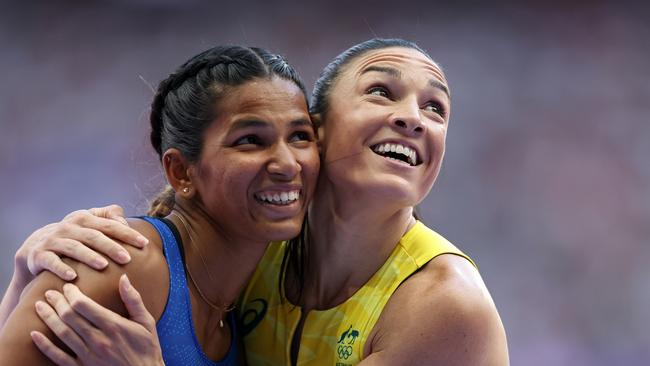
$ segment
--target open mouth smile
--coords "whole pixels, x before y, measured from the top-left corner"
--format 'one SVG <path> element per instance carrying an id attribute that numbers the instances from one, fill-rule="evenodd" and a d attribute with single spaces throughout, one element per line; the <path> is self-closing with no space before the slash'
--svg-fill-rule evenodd
<path id="1" fill-rule="evenodd" d="M 286 191 L 271 191 L 259 192 L 254 195 L 256 199 L 262 203 L 274 205 L 281 205 L 279 206 L 289 205 L 297 201 L 300 197 L 300 190 L 288 190 Z"/>
<path id="2" fill-rule="evenodd" d="M 421 161 L 418 160 L 418 154 L 416 150 L 410 147 L 397 143 L 381 143 L 370 147 L 372 151 L 381 156 L 390 159 L 398 161 L 402 163 L 407 164 L 411 166 L 415 166 L 421 164 Z"/>

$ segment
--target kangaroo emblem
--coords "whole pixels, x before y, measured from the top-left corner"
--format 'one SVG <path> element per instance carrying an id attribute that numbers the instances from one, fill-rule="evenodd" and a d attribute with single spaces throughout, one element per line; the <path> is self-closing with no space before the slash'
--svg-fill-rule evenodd
<path id="1" fill-rule="evenodd" d="M 359 334 L 358 330 L 352 330 L 347 336 L 347 337 L 352 339 L 349 342 L 348 340 L 348 344 L 353 345 L 355 341 L 359 335 Z"/>
<path id="2" fill-rule="evenodd" d="M 358 330 L 352 328 L 351 324 L 348 329 L 342 333 L 338 342 L 337 353 L 339 359 L 346 360 L 353 354 L 354 350 L 352 346 L 356 340 L 360 335 Z"/>
<path id="3" fill-rule="evenodd" d="M 336 343 L 338 344 L 342 343 L 347 336 L 350 331 L 352 327 L 352 325 L 350 325 L 350 327 L 346 331 L 342 333 L 338 342 Z M 355 330 L 353 331 L 357 333 L 358 336 L 358 332 Z"/>

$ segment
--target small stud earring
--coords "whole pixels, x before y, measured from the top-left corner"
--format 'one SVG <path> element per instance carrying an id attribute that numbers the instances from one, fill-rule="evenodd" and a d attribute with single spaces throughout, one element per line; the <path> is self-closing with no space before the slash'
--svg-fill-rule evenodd
<path id="1" fill-rule="evenodd" d="M 189 193 L 190 189 L 188 187 L 184 187 L 182 190 L 182 192 L 186 194 Z"/>

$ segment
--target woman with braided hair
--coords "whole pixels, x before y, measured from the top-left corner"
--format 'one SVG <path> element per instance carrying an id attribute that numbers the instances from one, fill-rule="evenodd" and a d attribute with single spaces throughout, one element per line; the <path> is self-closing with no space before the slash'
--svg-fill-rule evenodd
<path id="1" fill-rule="evenodd" d="M 509 364 L 505 333 L 494 303 L 473 262 L 455 246 L 420 222 L 414 215 L 414 206 L 425 198 L 438 175 L 445 151 L 445 142 L 450 113 L 450 92 L 444 73 L 428 54 L 413 43 L 397 39 L 373 39 L 351 47 L 333 60 L 325 69 L 315 84 L 310 111 L 317 130 L 321 153 L 321 169 L 316 190 L 300 235 L 292 240 L 270 244 L 239 301 L 238 308 L 247 361 L 251 365 L 492 365 L 499 366 Z M 135 334 L 124 320 L 91 303 L 77 293 L 67 297 L 67 301 L 78 302 L 75 314 L 92 321 L 91 316 L 114 320 L 123 334 Z M 154 365 L 150 344 L 128 346 Z M 52 252 L 26 242 L 30 253 Z M 54 316 L 56 324 L 71 322 Z M 109 209 L 105 216 L 120 214 Z"/>
<path id="2" fill-rule="evenodd" d="M 97 337 L 92 331 L 76 333 L 49 320 L 56 314 L 74 323 L 72 310 L 60 299 L 81 290 L 90 300 L 115 312 L 139 321 L 143 337 L 125 339 L 124 344 L 136 349 L 159 342 L 162 350 L 154 357 L 167 365 L 234 365 L 243 363 L 232 309 L 270 241 L 294 237 L 300 231 L 308 201 L 314 190 L 319 167 L 319 158 L 303 85 L 295 71 L 280 57 L 260 48 L 214 47 L 191 58 L 159 85 L 151 107 L 151 142 L 161 160 L 169 186 L 159 198 L 148 216 L 129 220 L 127 224 L 151 243 L 140 250 L 130 248 L 131 262 L 125 265 L 111 264 L 101 273 L 77 263 L 66 262 L 79 276 L 73 286 L 46 271 L 33 279 L 2 326 L 0 334 L 0 365 L 34 365 L 51 363 L 33 344 L 53 346 L 50 339 L 63 349 L 50 356 L 54 362 L 73 364 L 141 364 L 138 353 L 120 352 L 120 359 L 112 359 L 106 347 L 94 353 L 89 346 Z M 140 289 L 142 303 L 121 302 L 134 292 L 131 282 Z M 94 325 L 109 331 L 117 326 L 92 317 Z M 123 333 L 114 333 L 113 338 L 123 337 Z M 2 304 L 5 310 L 14 304 Z"/>

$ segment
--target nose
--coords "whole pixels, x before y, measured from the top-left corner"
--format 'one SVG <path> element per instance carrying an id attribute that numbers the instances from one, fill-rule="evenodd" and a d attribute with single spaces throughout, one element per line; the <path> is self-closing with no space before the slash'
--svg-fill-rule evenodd
<path id="1" fill-rule="evenodd" d="M 302 168 L 291 148 L 285 143 L 278 143 L 273 150 L 271 158 L 267 165 L 267 170 L 271 175 L 281 179 L 292 179 L 300 172 Z"/>
<path id="2" fill-rule="evenodd" d="M 410 136 L 418 136 L 425 132 L 426 126 L 421 119 L 420 108 L 416 101 L 412 100 L 404 100 L 396 106 L 396 110 L 391 117 L 391 126 L 400 133 Z"/>

